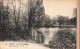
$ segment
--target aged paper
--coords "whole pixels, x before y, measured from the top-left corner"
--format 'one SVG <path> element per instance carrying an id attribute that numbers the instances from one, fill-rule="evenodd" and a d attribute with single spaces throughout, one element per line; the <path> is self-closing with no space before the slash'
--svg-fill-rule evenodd
<path id="1" fill-rule="evenodd" d="M 78 24 L 79 20 L 79 13 L 78 0 L 0 0 L 0 49 L 79 49 L 79 22 Z"/>

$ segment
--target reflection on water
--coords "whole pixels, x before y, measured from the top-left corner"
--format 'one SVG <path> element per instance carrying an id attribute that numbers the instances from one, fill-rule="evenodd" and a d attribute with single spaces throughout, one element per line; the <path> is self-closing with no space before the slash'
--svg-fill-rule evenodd
<path id="1" fill-rule="evenodd" d="M 41 28 L 35 28 L 34 30 L 38 33 L 39 32 L 43 34 L 44 38 L 44 44 L 47 44 L 48 46 L 49 41 L 52 39 L 55 34 L 56 32 L 57 34 L 57 31 L 65 29 L 71 29 L 73 34 L 74 31 L 76 31 L 76 28 L 57 28 L 59 27 L 55 28 L 47 28 L 43 27 Z M 38 37 L 38 39 L 39 39 L 39 38 Z"/>

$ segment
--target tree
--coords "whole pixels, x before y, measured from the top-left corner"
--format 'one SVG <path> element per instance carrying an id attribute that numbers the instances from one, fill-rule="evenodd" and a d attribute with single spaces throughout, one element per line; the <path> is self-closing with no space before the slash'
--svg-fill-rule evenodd
<path id="1" fill-rule="evenodd" d="M 77 17 L 77 8 L 74 8 L 73 11 L 73 17 Z"/>
<path id="2" fill-rule="evenodd" d="M 29 13 L 28 17 L 29 15 L 28 22 L 28 31 L 30 34 L 31 35 L 32 28 L 34 28 L 36 20 L 36 18 L 39 19 L 42 14 L 43 16 L 44 12 L 44 7 L 42 1 L 43 0 L 28 0 L 29 2 L 28 1 L 29 5 L 28 3 L 29 10 L 28 13 Z"/>
<path id="3" fill-rule="evenodd" d="M 37 22 L 36 18 L 39 19 L 41 15 L 44 15 L 44 7 L 42 1 L 43 0 L 30 0 L 29 4 L 30 8 L 29 13 L 29 23 L 28 21 L 29 27 L 34 27 L 35 23 L 36 20 Z"/>
<path id="4" fill-rule="evenodd" d="M 76 19 L 78 18 L 75 17 L 73 18 L 71 18 L 70 21 L 72 25 L 76 25 L 77 24 L 77 20 Z"/>
<path id="5" fill-rule="evenodd" d="M 56 18 L 52 18 L 50 21 L 51 26 L 57 26 L 58 24 L 56 23 L 58 23 Z"/>
<path id="6" fill-rule="evenodd" d="M 3 2 L 5 1 L 2 1 L 0 5 L 1 5 L 0 10 L 0 14 L 2 27 L 2 28 L 6 27 L 5 28 L 9 27 L 9 12 L 10 14 L 9 9 L 10 9 L 8 5 L 10 4 L 8 2 L 6 6 L 3 5 Z M 5 29 L 4 28 L 4 30 L 5 30 Z"/>
<path id="7" fill-rule="evenodd" d="M 3 17 L 4 9 L 3 0 L 0 0 L 0 27 L 3 28 L 4 21 Z"/>
<path id="8" fill-rule="evenodd" d="M 73 14 L 73 18 L 70 19 L 70 22 L 74 25 L 78 24 L 77 23 L 77 8 L 74 8 Z"/>
<path id="9" fill-rule="evenodd" d="M 70 21 L 70 19 L 66 16 L 58 16 L 57 23 L 58 21 L 59 25 L 64 25 L 62 26 L 66 25 L 69 25 Z"/>
<path id="10" fill-rule="evenodd" d="M 47 15 L 43 15 L 39 18 L 36 18 L 35 25 L 35 27 L 50 27 L 51 26 L 50 21 L 51 21 L 49 17 L 51 17 Z"/>
<path id="11" fill-rule="evenodd" d="M 57 20 L 59 24 L 60 25 L 58 26 L 63 25 L 64 21 L 64 17 L 62 16 L 58 16 L 58 20 Z"/>

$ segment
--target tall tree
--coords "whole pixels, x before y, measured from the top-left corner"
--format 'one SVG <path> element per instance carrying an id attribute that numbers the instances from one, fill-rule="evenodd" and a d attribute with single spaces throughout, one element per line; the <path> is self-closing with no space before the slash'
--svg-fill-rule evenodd
<path id="1" fill-rule="evenodd" d="M 43 0 L 28 0 L 29 2 L 28 1 L 29 5 L 28 8 L 29 6 L 29 17 L 28 24 L 28 28 L 30 31 L 28 32 L 31 32 L 32 29 L 31 28 L 35 26 L 35 22 L 36 18 L 39 19 L 42 14 L 43 16 L 44 12 Z"/>
<path id="2" fill-rule="evenodd" d="M 78 24 L 77 23 L 77 8 L 74 8 L 73 13 L 73 18 L 70 19 L 70 22 L 74 25 Z"/>
<path id="3" fill-rule="evenodd" d="M 44 10 L 43 1 L 41 0 L 30 0 L 29 5 L 30 3 L 29 8 L 30 6 L 29 15 L 29 25 L 27 26 L 31 27 L 35 25 L 35 20 L 37 16 L 38 18 L 38 20 L 40 16 L 44 14 Z"/>

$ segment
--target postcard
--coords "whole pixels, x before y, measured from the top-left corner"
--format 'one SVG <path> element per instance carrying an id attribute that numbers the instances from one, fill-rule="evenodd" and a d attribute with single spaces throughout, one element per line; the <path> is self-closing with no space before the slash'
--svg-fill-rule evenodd
<path id="1" fill-rule="evenodd" d="M 79 49 L 79 5 L 78 0 L 0 0 L 0 49 Z"/>

